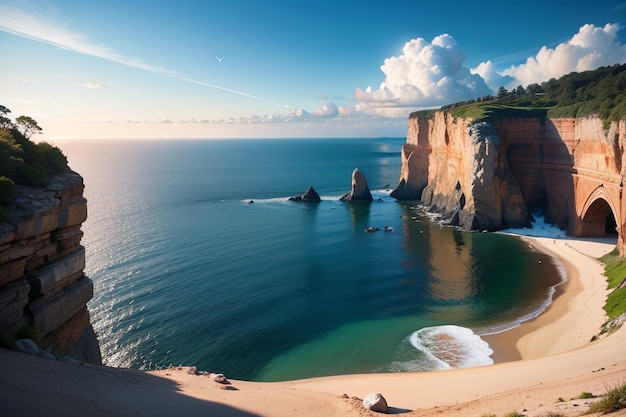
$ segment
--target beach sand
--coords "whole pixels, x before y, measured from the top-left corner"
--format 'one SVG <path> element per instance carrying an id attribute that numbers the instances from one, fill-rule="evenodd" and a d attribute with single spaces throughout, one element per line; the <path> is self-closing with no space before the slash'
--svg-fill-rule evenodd
<path id="1" fill-rule="evenodd" d="M 495 364 L 476 368 L 414 373 L 350 375 L 271 383 L 232 381 L 230 385 L 217 384 L 211 378 L 192 374 L 185 368 L 146 372 L 97 366 L 74 365 L 0 349 L 0 415 L 93 416 L 159 416 L 170 415 L 193 416 L 368 416 L 378 414 L 363 409 L 360 400 L 369 394 L 382 393 L 390 407 L 390 413 L 411 416 L 502 416 L 514 410 L 529 417 L 542 416 L 549 411 L 566 416 L 581 415 L 591 400 L 571 400 L 585 391 L 598 395 L 626 381 L 626 328 L 594 342 L 590 341 L 606 318 L 602 309 L 608 292 L 602 266 L 596 258 L 614 249 L 614 242 L 574 239 L 522 238 L 539 250 L 538 257 L 556 256 L 568 271 L 568 282 L 558 290 L 562 292 L 541 316 L 514 329 L 488 339 L 500 355 Z M 625 411 L 612 415 L 626 415 Z"/>

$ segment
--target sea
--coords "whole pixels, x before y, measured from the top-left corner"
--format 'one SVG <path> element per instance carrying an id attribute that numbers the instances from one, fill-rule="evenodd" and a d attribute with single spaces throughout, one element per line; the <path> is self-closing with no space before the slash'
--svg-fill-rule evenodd
<path id="1" fill-rule="evenodd" d="M 417 202 L 397 201 L 389 195 L 400 179 L 402 138 L 354 138 L 348 139 L 130 140 L 65 140 L 54 143 L 66 154 L 71 168 L 83 176 L 89 209 L 82 242 L 87 252 L 86 275 L 94 281 L 94 298 L 87 304 L 106 365 L 150 370 L 185 365 L 243 380 L 278 381 L 341 374 L 424 371 L 492 364 L 493 351 L 483 336 L 508 330 L 539 315 L 552 301 L 556 288 L 567 279 L 558 260 L 535 251 L 520 239 L 506 234 L 466 232 L 438 223 L 434 217 L 422 214 Z M 352 172 L 356 167 L 364 173 L 373 196 L 373 202 L 341 202 L 340 197 L 350 191 Z M 322 198 L 320 202 L 288 201 L 312 186 Z"/>

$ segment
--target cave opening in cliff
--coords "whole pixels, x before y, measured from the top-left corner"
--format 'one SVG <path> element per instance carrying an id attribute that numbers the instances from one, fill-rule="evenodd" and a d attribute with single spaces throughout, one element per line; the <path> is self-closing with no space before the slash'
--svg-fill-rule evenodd
<path id="1" fill-rule="evenodd" d="M 582 223 L 582 236 L 593 237 L 600 237 L 617 236 L 617 221 L 611 208 L 607 201 L 602 198 L 597 198 L 589 207 L 584 215 Z"/>
<path id="2" fill-rule="evenodd" d="M 617 231 L 617 223 L 615 217 L 614 217 L 612 212 L 607 215 L 605 225 L 605 232 L 607 236 L 617 236 L 618 232 Z"/>
<path id="3" fill-rule="evenodd" d="M 544 216 L 547 214 L 548 204 L 548 196 L 545 188 L 535 187 L 531 192 L 528 198 L 527 203 L 527 207 L 529 212 L 540 216 Z"/>

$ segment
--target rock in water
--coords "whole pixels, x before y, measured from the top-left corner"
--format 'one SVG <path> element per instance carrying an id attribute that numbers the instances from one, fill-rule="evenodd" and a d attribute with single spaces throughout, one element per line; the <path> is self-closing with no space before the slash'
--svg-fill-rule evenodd
<path id="1" fill-rule="evenodd" d="M 321 199 L 319 195 L 316 191 L 311 185 L 303 194 L 298 196 L 292 197 L 289 198 L 290 201 L 310 201 L 317 202 L 321 201 Z"/>
<path id="2" fill-rule="evenodd" d="M 368 202 L 373 200 L 372 196 L 368 187 L 366 178 L 364 174 L 356 168 L 355 169 L 352 174 L 352 189 L 350 193 L 346 194 L 339 199 L 342 201 L 368 201 Z"/>
<path id="3" fill-rule="evenodd" d="M 366 409 L 377 412 L 386 413 L 388 410 L 388 405 L 386 399 L 379 393 L 375 394 L 371 394 L 366 396 L 363 400 L 363 407 Z"/>

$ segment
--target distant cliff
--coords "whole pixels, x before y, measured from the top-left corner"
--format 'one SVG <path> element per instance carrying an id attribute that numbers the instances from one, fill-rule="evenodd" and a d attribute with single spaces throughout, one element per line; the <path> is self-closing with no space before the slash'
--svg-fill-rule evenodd
<path id="1" fill-rule="evenodd" d="M 402 169 L 398 186 L 391 195 L 400 200 L 419 200 L 431 211 L 440 213 L 444 221 L 468 230 L 499 230 L 504 228 L 528 226 L 532 213 L 543 213 L 548 221 L 577 236 L 602 236 L 618 233 L 618 245 L 623 251 L 624 203 L 622 197 L 624 145 L 626 141 L 626 121 L 612 122 L 608 129 L 601 119 L 595 117 L 554 119 L 537 117 L 521 118 L 504 118 L 491 122 L 474 123 L 471 118 L 456 118 L 446 111 L 439 111 L 428 117 L 413 116 L 409 118 L 407 140 L 402 150 Z"/>
<path id="2" fill-rule="evenodd" d="M 40 347 L 51 350 L 54 354 L 69 356 L 82 361 L 93 363 L 101 363 L 99 344 L 90 322 L 86 304 L 93 296 L 93 282 L 82 273 L 85 266 L 85 249 L 80 244 L 82 236 L 81 225 L 87 218 L 87 205 L 83 195 L 83 178 L 76 173 L 70 172 L 55 176 L 47 187 L 18 186 L 17 198 L 10 208 L 8 220 L 0 225 L 0 331 L 13 337 L 20 337 L 21 333 L 35 338 Z"/>

